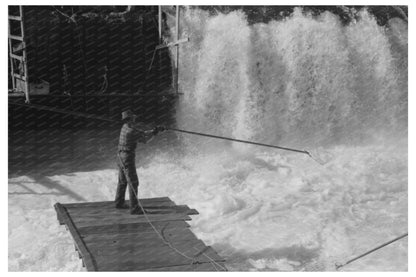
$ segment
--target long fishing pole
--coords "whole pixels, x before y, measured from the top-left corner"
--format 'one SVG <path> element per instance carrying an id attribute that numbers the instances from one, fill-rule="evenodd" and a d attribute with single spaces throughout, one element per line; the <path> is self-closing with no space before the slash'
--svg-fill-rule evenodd
<path id="1" fill-rule="evenodd" d="M 378 246 L 358 256 L 351 259 L 344 263 L 340 264 L 336 264 L 336 270 L 349 264 L 363 257 L 388 245 L 403 238 L 408 236 L 408 233 L 406 233 L 402 235 L 389 241 Z"/>
<path id="2" fill-rule="evenodd" d="M 208 134 L 197 132 L 184 130 L 173 128 L 168 128 L 166 129 L 178 132 L 190 134 L 207 137 L 225 140 L 243 143 L 249 144 L 266 147 L 274 148 L 289 151 L 301 153 L 311 156 L 311 155 L 308 151 L 285 147 L 267 144 L 256 142 L 238 139 L 220 136 Z"/>
<path id="3" fill-rule="evenodd" d="M 308 151 L 274 145 L 256 142 L 245 140 L 226 137 L 203 133 L 185 130 L 169 127 L 165 129 L 183 133 L 213 138 L 237 142 L 249 144 L 266 147 L 278 149 L 305 154 L 307 155 L 316 161 Z M 80 112 L 70 111 L 65 110 L 41 105 L 33 104 L 28 104 L 18 103 L 14 101 L 9 101 L 9 103 L 20 106 L 28 107 L 37 109 L 50 111 L 54 112 L 93 119 L 101 120 L 111 122 L 117 123 L 122 121 L 119 120 L 115 120 L 103 117 Z"/>

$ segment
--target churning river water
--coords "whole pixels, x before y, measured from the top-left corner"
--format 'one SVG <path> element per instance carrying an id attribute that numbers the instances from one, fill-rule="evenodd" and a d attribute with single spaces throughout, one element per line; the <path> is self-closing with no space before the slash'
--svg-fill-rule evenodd
<path id="1" fill-rule="evenodd" d="M 407 231 L 408 217 L 407 65 L 407 22 L 392 18 L 386 26 L 379 26 L 371 15 L 364 11 L 351 23 L 343 26 L 336 15 L 326 12 L 317 17 L 312 17 L 297 10 L 288 18 L 263 24 L 249 25 L 243 13 L 239 12 L 210 16 L 204 11 L 189 9 L 183 13 L 181 36 L 190 36 L 190 42 L 181 45 L 180 68 L 180 86 L 183 93 L 177 107 L 177 127 L 188 130 L 310 150 L 327 163 L 320 165 L 306 155 L 186 135 L 162 134 L 147 145 L 141 145 L 137 151 L 137 167 L 140 180 L 139 193 L 141 197 L 169 196 L 178 204 L 187 204 L 200 212 L 191 222 L 193 232 L 227 260 L 226 265 L 230 270 L 303 271 L 332 271 L 336 262 L 342 262 Z M 53 206 L 54 202 L 94 201 L 113 200 L 118 173 L 112 155 L 115 149 L 108 149 L 108 165 L 99 169 L 86 167 L 72 172 L 9 176 L 9 271 L 69 271 L 82 269 L 68 232 L 57 222 Z M 342 269 L 353 271 L 407 271 L 407 237 Z"/>

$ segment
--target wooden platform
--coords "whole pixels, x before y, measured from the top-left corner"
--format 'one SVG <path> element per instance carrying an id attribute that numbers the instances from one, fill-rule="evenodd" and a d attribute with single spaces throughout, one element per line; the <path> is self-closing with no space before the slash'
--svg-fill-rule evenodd
<path id="1" fill-rule="evenodd" d="M 167 197 L 140 199 L 141 203 L 147 211 L 147 217 L 158 232 L 155 231 L 144 215 L 130 215 L 128 209 L 115 209 L 113 201 L 63 204 L 56 203 L 55 207 L 60 225 L 65 224 L 74 239 L 76 249 L 85 266 L 88 271 L 225 271 L 224 260 L 211 247 L 207 246 L 189 230 L 189 224 L 185 222 L 191 219 L 189 215 L 199 214 L 196 210 L 184 205 L 177 205 Z"/>

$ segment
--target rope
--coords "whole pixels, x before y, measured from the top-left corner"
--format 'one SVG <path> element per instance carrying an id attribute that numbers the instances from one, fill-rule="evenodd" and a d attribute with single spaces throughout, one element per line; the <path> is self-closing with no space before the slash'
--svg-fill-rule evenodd
<path id="1" fill-rule="evenodd" d="M 210 262 L 217 271 L 218 271 L 217 267 L 214 265 L 216 265 L 221 269 L 225 271 L 227 271 L 227 269 L 218 263 L 210 257 L 204 253 L 201 253 L 210 260 Z M 197 249 L 194 247 L 197 251 L 199 249 Z"/>
<path id="2" fill-rule="evenodd" d="M 344 263 L 340 264 L 336 264 L 336 270 L 349 264 L 361 258 L 386 246 L 390 244 L 403 238 L 408 236 L 408 233 L 406 233 L 402 235 L 389 241 L 378 246 L 358 256 L 351 259 Z"/>
<path id="3" fill-rule="evenodd" d="M 191 265 L 194 264 L 200 261 L 195 261 L 195 257 L 191 257 L 182 252 L 175 247 L 169 242 L 163 236 L 152 223 L 147 214 L 137 195 L 136 191 L 133 188 L 131 183 L 127 182 L 134 195 L 137 200 L 139 205 L 142 210 L 144 215 L 147 222 L 152 228 L 154 231 L 163 242 L 166 245 L 177 253 L 186 258 L 187 259 L 191 260 Z M 124 163 L 119 155 L 117 155 L 122 166 L 124 170 L 125 168 Z"/>

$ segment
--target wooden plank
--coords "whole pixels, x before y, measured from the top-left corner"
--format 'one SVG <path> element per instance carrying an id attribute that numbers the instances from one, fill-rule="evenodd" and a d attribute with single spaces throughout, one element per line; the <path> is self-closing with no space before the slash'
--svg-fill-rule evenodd
<path id="1" fill-rule="evenodd" d="M 92 271 L 96 271 L 97 269 L 97 265 L 95 260 L 91 254 L 83 241 L 80 236 L 73 222 L 62 205 L 60 203 L 56 203 L 54 206 L 56 211 L 59 215 L 61 219 L 65 223 L 73 238 L 75 242 L 76 246 L 80 253 L 86 266 L 87 270 Z"/>
<path id="2" fill-rule="evenodd" d="M 23 19 L 19 16 L 10 15 L 7 17 L 11 20 L 21 21 Z"/>
<path id="3" fill-rule="evenodd" d="M 162 248 L 146 249 L 140 249 L 133 254 L 128 253 L 115 256 L 96 256 L 99 271 L 134 271 L 152 268 L 186 265 L 190 265 L 193 261 L 179 254 L 170 248 L 168 247 L 160 247 Z M 212 261 L 207 256 L 218 262 L 224 262 L 224 260 L 218 256 L 211 247 L 205 247 L 202 251 L 194 249 L 187 249 L 182 252 L 191 258 L 195 257 L 198 262 L 208 262 Z"/>
<path id="4" fill-rule="evenodd" d="M 82 211 L 109 210 L 116 210 L 115 205 L 113 201 L 107 201 L 95 206 L 75 206 L 69 205 L 71 206 L 64 205 L 64 206 L 68 211 L 73 212 L 71 211 L 76 212 L 82 210 Z M 146 203 L 141 205 L 146 209 L 160 209 L 164 208 L 175 207 L 176 206 L 174 202 L 169 200 L 167 201 L 161 201 L 150 203 Z M 129 204 L 128 200 L 125 209 L 116 209 L 119 210 L 124 210 L 128 209 Z"/>
<path id="5" fill-rule="evenodd" d="M 153 231 L 152 227 L 146 222 L 141 223 L 119 224 L 110 225 L 106 225 L 87 227 L 82 227 L 77 229 L 82 236 L 94 234 L 120 234 L 129 233 L 146 232 Z M 158 222 L 154 222 L 153 224 L 156 229 L 160 231 L 160 230 L 176 228 L 188 228 L 190 225 L 184 221 L 162 221 Z"/>
<path id="6" fill-rule="evenodd" d="M 115 239 L 110 236 L 124 236 L 128 235 L 133 236 L 140 236 L 144 238 L 150 238 L 154 234 L 156 234 L 156 231 L 150 225 L 146 223 L 146 227 L 144 228 L 124 229 L 110 233 L 105 233 L 81 234 L 82 239 L 88 239 L 93 240 L 92 238 L 96 238 L 95 240 L 100 240 L 101 237 L 105 238 L 106 237 L 113 239 Z M 152 224 L 156 229 L 158 233 L 164 236 L 172 236 L 177 233 L 180 233 L 186 235 L 188 231 L 193 234 L 186 225 L 176 226 L 172 224 L 161 227 L 156 226 L 152 222 Z M 175 221 L 178 222 L 185 222 L 183 221 Z M 173 223 L 171 222 L 165 222 L 168 223 Z"/>
<path id="7" fill-rule="evenodd" d="M 144 205 L 143 207 L 149 215 L 150 214 L 165 214 L 173 212 L 176 213 L 185 213 L 189 215 L 195 215 L 199 214 L 197 210 L 195 209 L 190 208 L 186 205 L 165 206 L 156 206 Z"/>
<path id="8" fill-rule="evenodd" d="M 208 262 L 206 263 L 201 263 L 185 265 L 176 266 L 164 267 L 158 267 L 146 269 L 143 271 L 155 271 L 164 272 L 168 271 L 172 272 L 187 271 L 197 272 L 216 271 L 227 271 L 227 270 L 224 263 L 222 262 Z"/>
<path id="9" fill-rule="evenodd" d="M 22 61 L 24 60 L 23 56 L 21 56 L 14 54 L 10 54 L 10 57 L 14 59 L 16 59 Z"/>
<path id="10" fill-rule="evenodd" d="M 143 252 L 152 253 L 156 255 L 161 252 L 171 251 L 175 252 L 174 248 L 181 252 L 189 250 L 193 247 L 197 247 L 197 249 L 203 249 L 207 247 L 201 240 L 195 239 L 194 240 L 177 242 L 169 241 L 165 242 L 159 238 L 159 239 L 151 241 L 141 240 L 133 241 L 135 240 L 126 240 L 119 243 L 113 243 L 110 241 L 108 241 L 104 244 L 88 244 L 89 246 L 92 245 L 90 248 L 90 252 L 96 257 L 101 257 L 108 256 L 108 259 L 112 259 L 112 256 L 126 256 L 137 255 Z M 218 258 L 217 256 L 212 258 Z"/>
<path id="11" fill-rule="evenodd" d="M 113 206 L 104 206 L 103 208 L 99 207 L 72 208 L 67 208 L 67 211 L 74 217 L 81 217 L 85 215 L 109 215 L 109 216 L 117 214 L 124 214 L 129 213 L 129 208 L 123 209 L 117 209 Z M 187 205 L 173 206 L 168 206 L 162 205 L 164 206 L 144 206 L 145 210 L 147 214 L 161 214 L 178 213 L 182 213 L 194 215 L 199 213 L 194 209 L 190 209 Z"/>
<path id="12" fill-rule="evenodd" d="M 22 75 L 15 73 L 12 75 L 16 78 L 20 79 L 24 81 L 26 81 L 26 77 Z"/>
<path id="13" fill-rule="evenodd" d="M 115 209 L 113 201 L 105 201 L 90 203 L 74 203 L 63 205 L 59 203 L 55 204 L 58 220 L 67 227 L 74 239 L 77 251 L 82 258 L 88 271 L 206 271 L 227 271 L 223 264 L 224 260 L 210 247 L 205 245 L 203 241 L 199 240 L 189 228 L 189 224 L 184 221 L 192 219 L 186 214 L 197 214 L 196 209 L 191 209 L 186 205 L 177 206 L 167 197 L 153 199 L 144 199 L 145 207 L 149 212 L 145 215 L 130 215 L 128 209 Z M 150 220 L 159 234 L 152 228 L 148 221 Z M 216 265 L 212 261 L 221 263 Z"/>
<path id="14" fill-rule="evenodd" d="M 99 201 L 97 202 L 82 202 L 76 203 L 62 204 L 66 207 L 64 208 L 81 207 L 96 207 L 110 205 L 114 205 L 114 201 Z M 147 205 L 160 202 L 174 202 L 168 197 L 159 197 L 155 198 L 149 198 L 139 199 L 143 205 Z"/>
<path id="15" fill-rule="evenodd" d="M 159 242 L 159 241 L 163 242 L 159 235 L 153 230 L 153 232 L 141 233 L 114 234 L 104 234 L 96 235 L 98 234 L 83 236 L 82 238 L 89 246 L 95 244 L 119 246 L 123 246 L 125 244 L 132 244 L 132 242 L 139 241 L 139 242 L 143 241 L 150 242 L 154 241 Z M 165 240 L 170 241 L 178 242 L 179 241 L 188 241 L 197 240 L 197 237 L 188 229 L 175 229 L 163 232 L 158 232 Z"/>
<path id="16" fill-rule="evenodd" d="M 14 35 L 9 35 L 9 38 L 15 40 L 23 41 L 23 37 Z"/>
<path id="17" fill-rule="evenodd" d="M 60 225 L 64 225 L 65 223 L 60 214 L 61 214 L 61 213 L 57 211 L 57 218 Z"/>
<path id="18" fill-rule="evenodd" d="M 178 205 L 171 207 L 163 206 L 159 207 L 153 206 L 144 206 L 144 208 L 147 214 L 159 214 L 178 213 L 184 213 L 188 215 L 197 215 L 199 214 L 197 210 L 195 209 L 190 208 L 186 205 Z"/>
<path id="19" fill-rule="evenodd" d="M 139 214 L 130 214 L 129 210 L 113 209 L 106 212 L 99 211 L 79 213 L 68 212 L 73 219 L 74 223 L 89 221 L 96 221 L 98 220 L 111 222 L 118 223 L 119 220 L 128 219 L 132 219 L 134 223 L 134 219 L 139 219 L 147 217 L 150 219 L 160 217 L 166 217 L 168 221 L 170 217 L 178 216 L 187 216 L 187 214 L 180 210 L 176 213 L 164 213 L 160 214 L 156 213 L 155 214 L 151 213 L 146 213 L 146 216 L 143 214 L 137 215 Z M 141 221 L 136 221 L 139 222 Z"/>
<path id="20" fill-rule="evenodd" d="M 77 208 L 92 207 L 113 206 L 114 208 L 114 201 L 99 201 L 97 202 L 87 202 L 73 203 L 65 204 L 63 205 L 67 208 L 71 208 L 75 207 Z M 160 201 L 161 202 L 169 203 L 165 205 L 175 205 L 175 204 L 170 198 L 166 197 L 159 197 L 155 198 L 151 198 L 139 199 L 143 206 L 144 205 L 159 205 Z M 125 201 L 128 203 L 128 200 Z"/>
<path id="21" fill-rule="evenodd" d="M 83 218 L 82 220 L 78 220 L 74 221 L 77 227 L 78 228 L 90 226 L 112 225 L 117 224 L 141 223 L 149 221 L 142 215 L 125 215 L 124 217 L 116 218 L 109 220 L 105 218 Z M 184 214 L 168 214 L 166 215 L 148 215 L 150 222 L 167 221 L 192 220 L 189 216 Z"/>
<path id="22" fill-rule="evenodd" d="M 93 213 L 107 213 L 111 212 L 120 213 L 127 213 L 129 209 L 128 205 L 122 209 L 117 209 L 114 205 L 104 205 L 100 207 L 65 207 L 69 213 L 76 215 L 78 214 Z M 185 205 L 174 205 L 167 202 L 160 202 L 161 205 L 143 205 L 143 208 L 150 213 L 171 213 L 184 212 L 190 210 L 193 214 L 194 210 Z"/>
<path id="23" fill-rule="evenodd" d="M 107 201 L 105 202 L 97 202 L 96 201 L 97 205 L 90 206 L 92 205 L 80 205 L 72 206 L 72 204 L 68 204 L 69 206 L 63 205 L 68 209 L 74 209 L 72 210 L 81 209 L 114 209 L 115 205 L 114 201 Z M 162 206 L 168 207 L 172 207 L 177 205 L 172 201 L 170 200 L 166 200 L 164 201 L 157 201 L 153 202 L 149 201 L 141 201 L 142 206 L 145 207 L 164 207 Z M 126 206 L 129 206 L 129 202 L 130 201 L 126 200 Z"/>

